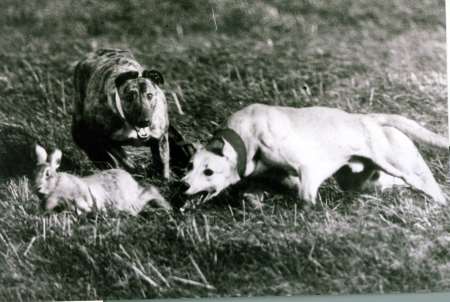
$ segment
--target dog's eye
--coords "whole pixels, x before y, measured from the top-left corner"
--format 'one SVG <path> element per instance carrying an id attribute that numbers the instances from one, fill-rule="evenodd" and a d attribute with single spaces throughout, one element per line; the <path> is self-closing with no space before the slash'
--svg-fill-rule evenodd
<path id="1" fill-rule="evenodd" d="M 50 177 L 50 172 L 51 171 L 47 170 L 45 172 L 45 177 L 48 178 Z"/>
<path id="2" fill-rule="evenodd" d="M 205 176 L 210 176 L 214 174 L 213 170 L 209 169 L 205 169 L 203 173 L 204 173 Z"/>
<path id="3" fill-rule="evenodd" d="M 152 99 L 153 98 L 153 94 L 151 93 L 147 93 L 147 97 L 148 99 Z"/>

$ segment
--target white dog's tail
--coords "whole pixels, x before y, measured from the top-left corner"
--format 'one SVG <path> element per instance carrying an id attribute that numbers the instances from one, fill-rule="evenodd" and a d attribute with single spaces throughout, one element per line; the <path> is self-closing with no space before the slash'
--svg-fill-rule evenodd
<path id="1" fill-rule="evenodd" d="M 448 139 L 425 128 L 416 122 L 414 121 L 399 115 L 389 114 L 368 114 L 373 118 L 380 124 L 383 126 L 390 126 L 395 128 L 401 131 L 414 140 L 428 144 L 437 147 L 444 149 L 448 149 L 450 145 Z"/>

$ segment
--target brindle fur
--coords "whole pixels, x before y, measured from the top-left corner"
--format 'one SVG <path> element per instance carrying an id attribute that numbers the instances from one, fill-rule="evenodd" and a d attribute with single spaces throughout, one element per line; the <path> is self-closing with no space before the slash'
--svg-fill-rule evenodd
<path id="1" fill-rule="evenodd" d="M 123 145 L 150 146 L 154 164 L 162 171 L 165 178 L 169 178 L 169 160 L 171 156 L 176 160 L 175 165 L 184 165 L 190 157 L 190 150 L 183 143 L 182 137 L 177 130 L 169 125 L 167 102 L 162 91 L 158 86 L 163 80 L 158 71 L 147 71 L 140 65 L 129 51 L 116 49 L 102 49 L 90 54 L 76 65 L 74 79 L 75 96 L 72 129 L 72 135 L 75 142 L 99 168 L 103 169 L 121 166 L 128 170 L 134 170 L 134 164 L 128 158 Z M 134 130 L 136 126 L 143 127 L 147 126 L 154 132 L 149 139 L 139 139 L 135 137 L 127 137 L 127 133 Z M 121 115 L 117 108 L 115 101 L 116 92 L 119 97 L 123 108 L 125 120 Z M 116 87 L 116 79 L 121 76 L 126 80 L 119 79 L 120 87 Z M 134 90 L 136 98 L 131 99 L 130 94 Z M 151 98 L 146 97 L 150 92 L 155 95 Z M 139 77 L 132 75 L 138 73 Z"/>

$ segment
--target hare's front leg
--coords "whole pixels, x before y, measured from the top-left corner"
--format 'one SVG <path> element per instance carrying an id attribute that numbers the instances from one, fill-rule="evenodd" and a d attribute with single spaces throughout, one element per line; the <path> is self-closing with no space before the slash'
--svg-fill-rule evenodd
<path id="1" fill-rule="evenodd" d="M 52 194 L 46 199 L 41 201 L 41 208 L 45 211 L 50 211 L 54 209 L 54 208 L 58 206 L 58 198 L 57 196 Z"/>
<path id="2" fill-rule="evenodd" d="M 86 213 L 88 213 L 92 211 L 92 205 L 93 207 L 92 201 L 88 201 L 88 199 L 84 197 L 79 197 L 75 199 L 75 205 L 77 214 Z"/>

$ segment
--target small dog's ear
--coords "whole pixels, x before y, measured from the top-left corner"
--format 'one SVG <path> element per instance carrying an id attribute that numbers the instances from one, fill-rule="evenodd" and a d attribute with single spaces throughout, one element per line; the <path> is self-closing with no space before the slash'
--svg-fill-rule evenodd
<path id="1" fill-rule="evenodd" d="M 46 163 L 47 159 L 47 153 L 45 149 L 41 146 L 37 144 L 36 144 L 35 148 L 35 152 L 37 160 L 37 163 L 38 165 Z"/>
<path id="2" fill-rule="evenodd" d="M 223 156 L 224 141 L 220 138 L 213 138 L 211 141 L 210 140 L 206 146 L 206 150 L 207 150 L 217 155 L 222 156 Z"/>
<path id="3" fill-rule="evenodd" d="M 229 142 L 225 140 L 224 143 L 223 149 L 222 150 L 223 156 L 227 158 L 230 161 L 237 161 L 237 152 Z"/>
<path id="4" fill-rule="evenodd" d="M 116 89 L 117 88 L 118 88 L 124 84 L 127 81 L 131 79 L 135 79 L 138 78 L 139 74 L 137 71 L 129 71 L 118 75 L 115 80 Z"/>
<path id="5" fill-rule="evenodd" d="M 155 70 L 144 70 L 142 74 L 142 77 L 149 79 L 158 85 L 160 85 L 164 84 L 164 79 L 162 75 L 159 71 Z"/>

